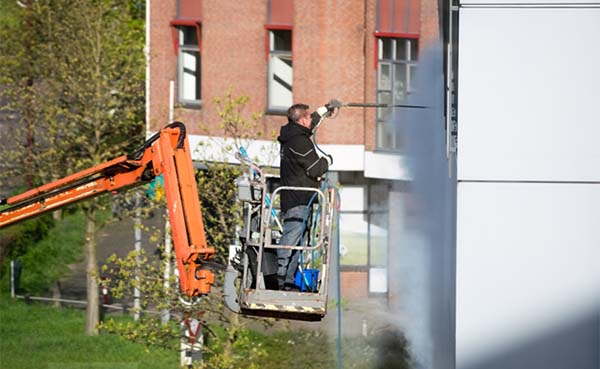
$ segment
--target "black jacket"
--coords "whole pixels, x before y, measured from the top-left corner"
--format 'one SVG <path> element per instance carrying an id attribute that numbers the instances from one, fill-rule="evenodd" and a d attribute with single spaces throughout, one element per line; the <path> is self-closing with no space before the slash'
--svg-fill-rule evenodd
<path id="1" fill-rule="evenodd" d="M 280 151 L 280 160 L 281 182 L 281 186 L 293 186 L 318 188 L 320 185 L 320 177 L 328 170 L 329 162 L 323 157 L 319 157 L 313 143 L 310 139 L 313 131 L 295 122 L 289 121 L 286 125 L 282 126 L 278 140 L 281 146 Z M 281 191 L 281 205 L 282 211 L 286 211 L 293 207 L 300 205 L 307 205 L 315 192 L 303 191 Z"/>

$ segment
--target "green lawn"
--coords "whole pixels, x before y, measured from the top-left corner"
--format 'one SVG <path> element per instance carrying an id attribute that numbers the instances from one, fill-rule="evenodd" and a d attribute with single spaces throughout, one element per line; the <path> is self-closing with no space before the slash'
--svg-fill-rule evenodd
<path id="1" fill-rule="evenodd" d="M 59 309 L 38 303 L 26 304 L 22 300 L 15 301 L 2 294 L 0 302 L 0 369 L 42 368 L 55 369 L 128 369 L 179 368 L 179 353 L 154 346 L 147 346 L 125 340 L 114 334 L 104 333 L 94 337 L 84 335 L 84 310 L 65 308 Z M 264 334 L 245 329 L 238 337 L 236 355 L 227 365 L 217 357 L 206 355 L 210 368 L 245 369 L 276 369 L 337 368 L 336 351 L 336 337 L 327 337 L 318 331 L 286 330 L 271 334 Z M 405 342 L 398 342 L 381 337 L 371 336 L 367 339 L 360 337 L 343 339 L 343 369 L 409 368 Z M 211 338 L 207 337 L 210 346 Z"/>
<path id="2" fill-rule="evenodd" d="M 342 256 L 341 261 L 342 265 L 369 265 L 368 255 L 367 236 L 362 234 L 348 232 L 341 235 L 341 244 L 346 247 L 346 254 Z M 377 236 L 371 235 L 371 265 L 380 265 L 382 266 L 387 264 L 387 237 L 383 236 Z"/>
<path id="3" fill-rule="evenodd" d="M 59 309 L 39 304 L 28 305 L 20 301 L 15 301 L 3 295 L 0 302 L 0 369 L 38 368 L 77 369 L 82 368 L 123 369 L 178 368 L 179 357 L 177 353 L 154 347 L 148 348 L 142 345 L 129 342 L 114 335 L 104 334 L 94 337 L 84 335 L 85 320 L 84 311 L 65 308 Z"/>

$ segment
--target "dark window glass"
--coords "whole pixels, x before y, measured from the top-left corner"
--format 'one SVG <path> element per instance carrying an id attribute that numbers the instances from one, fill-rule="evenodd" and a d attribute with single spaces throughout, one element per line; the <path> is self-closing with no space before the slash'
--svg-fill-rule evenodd
<path id="1" fill-rule="evenodd" d="M 395 59 L 399 61 L 404 61 L 408 59 L 407 52 L 407 44 L 408 40 L 398 39 L 396 41 L 396 57 Z"/>
<path id="2" fill-rule="evenodd" d="M 180 45 L 198 45 L 197 31 L 196 27 L 190 26 L 183 26 L 179 27 L 180 31 L 180 35 L 179 42 Z"/>
<path id="3" fill-rule="evenodd" d="M 418 44 L 416 40 L 411 40 L 411 51 L 410 60 L 412 61 L 416 61 L 418 58 Z"/>
<path id="4" fill-rule="evenodd" d="M 273 36 L 273 40 L 272 51 L 292 51 L 292 34 L 290 30 L 273 30 L 272 32 Z"/>
<path id="5" fill-rule="evenodd" d="M 393 39 L 387 38 L 382 38 L 380 44 L 381 50 L 381 54 L 380 54 L 382 59 L 392 59 L 392 43 Z"/>

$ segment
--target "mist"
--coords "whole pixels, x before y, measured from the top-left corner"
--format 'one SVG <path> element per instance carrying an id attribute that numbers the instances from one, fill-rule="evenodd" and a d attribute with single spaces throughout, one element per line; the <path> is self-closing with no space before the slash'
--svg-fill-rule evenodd
<path id="1" fill-rule="evenodd" d="M 390 195 L 391 201 L 390 222 L 399 226 L 390 228 L 391 257 L 390 264 L 390 294 L 395 297 L 391 302 L 391 320 L 405 335 L 415 367 L 433 369 L 454 368 L 454 294 L 455 222 L 454 208 L 455 200 L 455 177 L 448 167 L 454 163 L 446 157 L 446 136 L 444 114 L 444 84 L 442 48 L 438 45 L 422 51 L 416 77 L 415 91 L 405 103 L 412 105 L 425 105 L 427 109 L 396 108 L 392 118 L 397 126 L 401 128 L 400 135 L 403 145 L 403 154 L 412 179 L 409 183 L 400 183 Z"/>

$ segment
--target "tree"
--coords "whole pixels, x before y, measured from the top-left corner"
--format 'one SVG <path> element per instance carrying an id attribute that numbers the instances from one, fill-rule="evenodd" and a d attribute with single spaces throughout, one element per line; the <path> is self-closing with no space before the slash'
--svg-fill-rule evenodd
<path id="1" fill-rule="evenodd" d="M 207 233 L 208 243 L 216 249 L 217 260 L 226 264 L 228 248 L 232 243 L 235 232 L 236 226 L 241 224 L 240 213 L 241 209 L 240 204 L 236 201 L 237 189 L 234 181 L 241 174 L 240 167 L 228 163 L 228 159 L 233 157 L 236 151 L 243 147 L 247 149 L 252 139 L 262 137 L 262 132 L 258 129 L 261 113 L 251 114 L 249 118 L 244 116 L 244 109 L 249 100 L 247 96 L 235 97 L 231 86 L 224 96 L 213 99 L 220 118 L 218 125 L 224 136 L 230 138 L 216 150 L 219 154 L 204 161 L 207 170 L 199 171 L 197 175 L 199 188 Z M 202 143 L 196 150 L 204 150 L 209 145 L 220 145 L 218 141 Z M 199 125 L 203 131 L 208 132 L 209 130 L 205 122 Z"/>
<path id="2" fill-rule="evenodd" d="M 207 169 L 198 173 L 198 184 L 207 232 L 208 243 L 215 248 L 217 257 L 221 263 L 226 264 L 229 246 L 235 243 L 236 231 L 237 227 L 241 226 L 241 206 L 237 199 L 237 188 L 235 184 L 235 179 L 242 174 L 239 167 L 227 163 L 228 157 L 232 157 L 242 147 L 248 149 L 251 141 L 264 136 L 263 132 L 259 129 L 260 113 L 252 113 L 249 118 L 244 116 L 245 107 L 249 100 L 247 96 L 234 97 L 233 88 L 230 87 L 224 96 L 215 98 L 214 102 L 217 107 L 220 119 L 218 126 L 222 131 L 224 136 L 231 139 L 220 148 L 221 157 L 209 158 L 204 162 Z M 239 315 L 223 311 L 222 304 L 223 296 L 219 294 L 215 297 L 211 296 L 214 304 L 221 308 L 216 310 L 219 316 L 218 320 L 227 324 L 226 334 L 220 357 L 220 367 L 227 368 L 235 362 L 235 352 L 234 347 L 238 338 L 245 329 L 245 324 L 240 319 Z M 201 123 L 201 128 L 208 132 L 206 125 Z M 207 143 L 217 145 L 217 141 Z"/>
<path id="3" fill-rule="evenodd" d="M 115 332 L 129 339 L 141 341 L 147 344 L 156 344 L 175 349 L 179 333 L 178 327 L 184 317 L 201 310 L 206 312 L 203 318 L 205 325 L 211 332 L 212 342 L 206 349 L 207 365 L 212 368 L 226 368 L 247 367 L 253 356 L 264 355 L 264 350 L 248 339 L 248 330 L 245 326 L 247 320 L 224 309 L 222 291 L 223 273 L 216 273 L 216 285 L 211 293 L 201 299 L 199 304 L 191 308 L 181 303 L 177 287 L 165 292 L 164 286 L 163 271 L 164 263 L 143 253 L 132 252 L 125 258 L 111 257 L 104 269 L 111 277 L 112 292 L 116 297 L 131 300 L 134 287 L 141 291 L 143 309 L 151 308 L 158 311 L 168 309 L 175 321 L 166 326 L 160 325 L 160 317 L 142 313 L 139 323 L 120 323 L 110 319 L 102 326 L 109 331 Z M 216 249 L 217 264 L 225 265 L 227 261 L 228 247 L 234 242 L 236 227 L 241 223 L 241 206 L 236 202 L 237 191 L 234 179 L 242 173 L 237 165 L 226 164 L 225 156 L 231 155 L 243 145 L 247 147 L 251 139 L 261 136 L 258 126 L 260 114 L 251 114 L 249 118 L 243 113 L 249 97 L 235 97 L 231 88 L 226 95 L 214 101 L 221 120 L 218 125 L 224 134 L 232 138 L 231 143 L 221 147 L 222 156 L 204 162 L 206 169 L 197 172 L 198 186 L 208 244 Z M 158 241 L 161 237 L 155 234 L 152 238 Z M 176 281 L 171 281 L 170 286 L 176 286 Z M 219 144 L 215 141 L 207 144 Z M 203 150 L 202 146 L 196 150 Z"/>
<path id="4" fill-rule="evenodd" d="M 17 120 L 25 129 L 16 131 L 16 141 L 25 143 L 1 154 L 15 164 L 11 170 L 7 170 L 5 178 L 16 173 L 25 181 L 41 184 L 74 172 L 97 165 L 122 154 L 143 141 L 144 93 L 143 15 L 128 0 L 101 0 L 87 1 L 65 0 L 42 0 L 28 2 L 19 15 L 20 21 L 2 35 L 4 46 L 0 47 L 0 69 L 2 92 Z M 92 199 L 83 205 L 86 216 L 86 253 L 87 286 L 86 332 L 91 335 L 97 334 L 98 312 L 98 293 L 96 249 L 97 211 L 102 204 L 98 199 Z"/>

